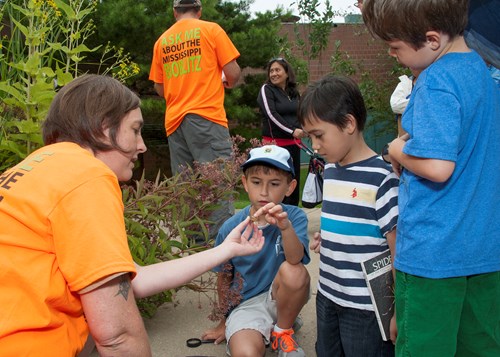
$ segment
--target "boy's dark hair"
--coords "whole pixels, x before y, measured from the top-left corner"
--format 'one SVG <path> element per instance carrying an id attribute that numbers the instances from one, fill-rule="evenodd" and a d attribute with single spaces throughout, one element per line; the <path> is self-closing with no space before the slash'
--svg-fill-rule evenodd
<path id="1" fill-rule="evenodd" d="M 201 8 L 201 1 L 197 0 L 174 0 L 173 3 L 173 7 L 179 14 L 183 14 L 191 12 L 193 13 L 197 13 Z"/>
<path id="2" fill-rule="evenodd" d="M 76 143 L 83 147 L 87 147 L 94 151 L 109 151 L 115 149 L 123 151 L 117 143 L 117 134 L 123 118 L 131 111 L 140 107 L 140 98 L 117 80 L 110 77 L 98 75 L 84 75 L 75 79 L 59 90 L 52 102 L 45 121 L 42 126 L 44 143 L 47 145 L 63 141 Z M 109 129 L 110 144 L 105 143 L 104 129 Z"/>
<path id="3" fill-rule="evenodd" d="M 426 41 L 426 31 L 437 31 L 442 32 L 448 35 L 452 38 L 462 35 L 467 24 L 468 18 L 468 0 L 364 0 L 362 15 L 365 23 L 372 35 L 386 41 L 400 40 L 409 44 L 415 49 L 421 48 Z"/>
<path id="4" fill-rule="evenodd" d="M 351 79 L 344 76 L 326 75 L 326 76 L 310 85 L 305 91 L 299 104 L 298 115 L 299 122 L 303 126 L 306 122 L 310 122 L 316 118 L 322 121 L 328 122 L 340 128 L 345 128 L 347 123 L 347 115 L 350 114 L 355 118 L 358 130 L 363 132 L 366 121 L 367 114 L 366 109 L 362 95 L 356 83 Z"/>
<path id="5" fill-rule="evenodd" d="M 199 13 L 197 12 L 201 10 L 201 7 L 176 7 L 175 9 L 179 14 L 194 13 L 194 14 Z"/>
<path id="6" fill-rule="evenodd" d="M 267 165 L 259 162 L 250 166 L 249 166 L 243 170 L 243 174 L 247 177 L 252 174 L 257 174 L 261 172 L 265 174 L 268 174 L 274 172 L 278 173 L 286 177 L 287 179 L 287 183 L 290 183 L 292 181 L 293 177 L 291 173 L 271 165 Z"/>
<path id="7" fill-rule="evenodd" d="M 290 97 L 298 97 L 299 93 L 297 89 L 296 77 L 294 71 L 292 67 L 284 58 L 281 57 L 271 58 L 266 67 L 267 79 L 265 84 L 272 84 L 270 78 L 270 71 L 272 64 L 276 62 L 280 64 L 284 69 L 288 76 L 286 81 L 286 85 L 285 90 Z"/>

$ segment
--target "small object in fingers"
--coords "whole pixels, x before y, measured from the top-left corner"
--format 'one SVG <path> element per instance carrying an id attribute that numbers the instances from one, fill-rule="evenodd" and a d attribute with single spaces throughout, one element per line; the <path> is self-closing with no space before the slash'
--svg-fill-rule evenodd
<path id="1" fill-rule="evenodd" d="M 269 226 L 269 223 L 266 222 L 262 224 L 263 223 L 259 224 L 259 217 L 258 217 L 254 215 L 251 215 L 249 216 L 252 223 L 256 224 L 258 229 L 261 230 Z"/>
<path id="2" fill-rule="evenodd" d="M 192 348 L 201 346 L 201 344 L 214 343 L 215 341 L 215 339 L 210 339 L 202 340 L 198 338 L 191 338 L 186 341 L 187 348 L 188 347 Z"/>
<path id="3" fill-rule="evenodd" d="M 265 223 L 260 225 L 258 223 L 257 228 L 260 230 L 262 230 L 270 225 L 269 223 Z"/>

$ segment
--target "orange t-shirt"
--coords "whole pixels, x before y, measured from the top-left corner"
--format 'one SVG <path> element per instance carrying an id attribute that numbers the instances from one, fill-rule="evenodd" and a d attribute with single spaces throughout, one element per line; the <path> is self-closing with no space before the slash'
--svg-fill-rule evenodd
<path id="1" fill-rule="evenodd" d="M 178 127 L 186 114 L 191 113 L 199 115 L 215 123 L 228 127 L 227 120 L 224 108 L 224 88 L 222 82 L 222 69 L 226 64 L 239 57 L 239 53 L 225 32 L 218 24 L 197 19 L 181 19 L 160 36 L 155 44 L 151 69 L 149 79 L 157 83 L 163 84 L 166 103 L 165 124 L 167 135 L 172 134 Z"/>
<path id="2" fill-rule="evenodd" d="M 75 356 L 83 347 L 88 335 L 88 329 L 78 292 L 96 281 L 115 273 L 130 272 L 135 276 L 135 267 L 128 247 L 124 221 L 121 191 L 115 174 L 103 163 L 86 150 L 73 143 L 59 143 L 40 148 L 18 165 L 0 175 L 0 356 Z"/>

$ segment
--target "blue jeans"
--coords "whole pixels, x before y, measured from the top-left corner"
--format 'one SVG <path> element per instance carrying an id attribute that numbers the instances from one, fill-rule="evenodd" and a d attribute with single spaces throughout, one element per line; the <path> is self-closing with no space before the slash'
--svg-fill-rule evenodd
<path id="1" fill-rule="evenodd" d="M 394 357 L 394 347 L 391 341 L 383 341 L 380 332 L 374 312 L 344 307 L 333 302 L 318 291 L 316 299 L 317 331 L 316 352 L 318 357 Z"/>

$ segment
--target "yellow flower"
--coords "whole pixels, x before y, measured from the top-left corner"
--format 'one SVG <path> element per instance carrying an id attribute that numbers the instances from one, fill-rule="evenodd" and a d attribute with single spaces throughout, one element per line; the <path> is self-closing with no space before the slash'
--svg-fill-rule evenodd
<path id="1" fill-rule="evenodd" d="M 58 8 L 54 1 L 52 0 L 47 0 L 47 5 L 48 5 L 53 8 L 55 9 L 59 9 Z"/>

